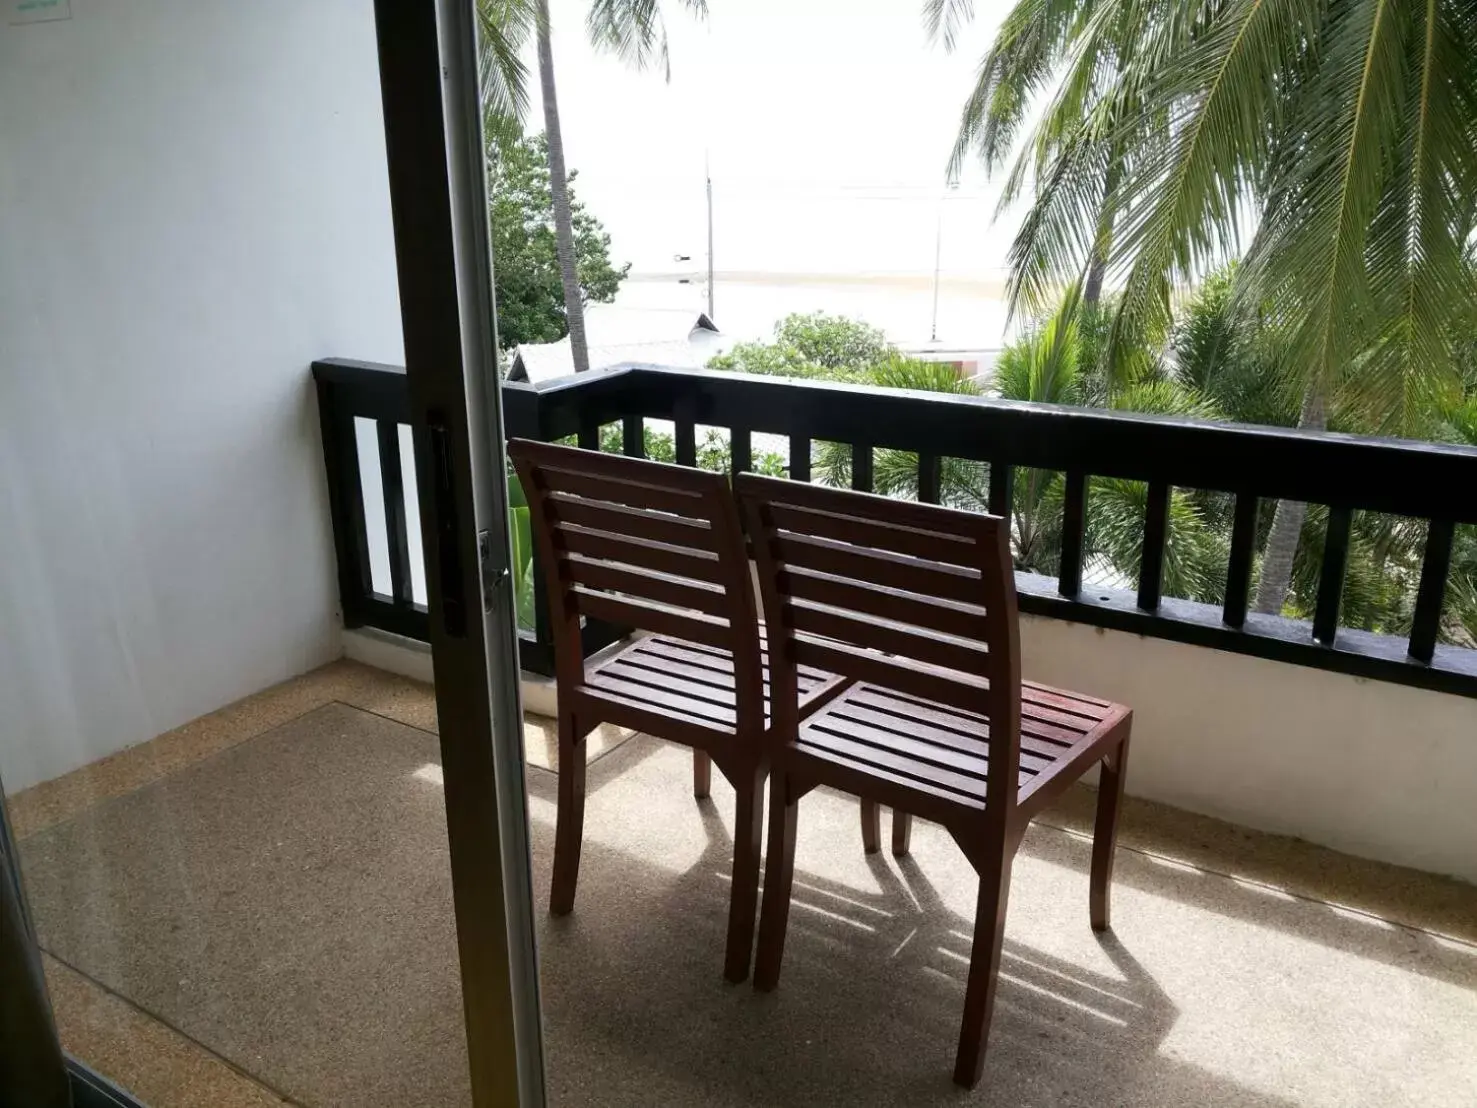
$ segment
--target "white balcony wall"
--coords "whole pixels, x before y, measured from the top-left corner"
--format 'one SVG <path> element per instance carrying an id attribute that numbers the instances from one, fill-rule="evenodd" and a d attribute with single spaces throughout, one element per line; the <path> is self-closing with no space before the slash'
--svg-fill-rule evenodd
<path id="1" fill-rule="evenodd" d="M 0 773 L 10 791 L 52 777 L 329 660 L 340 652 L 331 536 L 309 363 L 329 354 L 402 361 L 372 6 L 367 1 L 71 0 L 68 20 L 16 26 L 0 14 Z"/>
<path id="2" fill-rule="evenodd" d="M 1056 620 L 1022 616 L 1023 673 L 1029 678 L 1125 703 L 1135 710 L 1126 791 L 1253 828 L 1291 835 L 1352 854 L 1477 882 L 1477 700 Z"/>
<path id="3" fill-rule="evenodd" d="M 1251 828 L 1285 834 L 1362 857 L 1477 882 L 1477 700 L 1127 633 L 1029 615 L 1020 617 L 1024 677 L 1130 705 L 1135 712 L 1126 792 Z M 422 646 L 366 629 L 345 635 L 347 656 L 423 681 L 433 677 L 429 652 Z M 554 711 L 554 684 L 525 675 L 524 702 L 530 711 Z"/>

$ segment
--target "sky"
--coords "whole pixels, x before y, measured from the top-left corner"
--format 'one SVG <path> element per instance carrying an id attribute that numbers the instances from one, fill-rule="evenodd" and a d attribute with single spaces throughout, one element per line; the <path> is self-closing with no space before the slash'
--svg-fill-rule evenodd
<path id="1" fill-rule="evenodd" d="M 994 220 L 1000 188 L 972 168 L 953 192 L 944 189 L 945 170 L 963 101 L 1006 5 L 982 0 L 955 53 L 928 43 L 917 0 L 710 0 L 711 16 L 701 23 L 667 0 L 672 76 L 638 71 L 589 47 L 583 26 L 589 0 L 552 0 L 553 47 L 567 163 L 579 172 L 575 191 L 611 234 L 613 259 L 633 267 L 618 304 L 701 307 L 706 248 L 704 166 L 710 167 L 714 193 L 716 313 L 720 327 L 743 338 L 763 334 L 787 310 L 828 310 L 864 315 L 905 346 L 925 343 L 933 331 L 945 345 L 997 346 L 1004 330 L 1005 310 L 1000 294 L 1013 219 Z M 938 313 L 932 311 L 936 250 L 940 275 Z M 530 130 L 541 128 L 535 81 Z"/>

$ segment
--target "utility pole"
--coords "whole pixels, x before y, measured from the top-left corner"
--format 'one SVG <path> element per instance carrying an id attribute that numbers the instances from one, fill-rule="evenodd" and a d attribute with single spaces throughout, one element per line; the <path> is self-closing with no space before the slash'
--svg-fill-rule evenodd
<path id="1" fill-rule="evenodd" d="M 716 324 L 714 309 L 714 234 L 712 181 L 708 153 L 705 149 L 705 168 L 707 219 L 707 313 L 709 320 Z"/>
<path id="2" fill-rule="evenodd" d="M 938 340 L 937 329 L 940 287 L 943 202 L 943 197 L 941 194 L 938 207 L 936 225 L 935 260 L 933 279 L 933 294 L 930 342 L 935 344 Z"/>
<path id="3" fill-rule="evenodd" d="M 935 252 L 935 262 L 933 278 L 933 298 L 930 342 L 934 343 L 938 342 L 937 327 L 940 290 L 942 235 L 942 226 L 945 202 L 949 191 L 940 192 L 936 223 Z M 949 181 L 946 190 L 957 189 L 957 181 Z"/>

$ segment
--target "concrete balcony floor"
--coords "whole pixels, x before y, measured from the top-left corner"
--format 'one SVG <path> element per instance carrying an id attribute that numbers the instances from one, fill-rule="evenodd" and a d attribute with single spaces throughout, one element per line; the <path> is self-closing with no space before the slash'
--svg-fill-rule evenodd
<path id="1" fill-rule="evenodd" d="M 563 921 L 544 916 L 555 807 L 548 727 L 530 718 L 527 734 L 550 1098 L 557 1105 L 925 1104 L 1062 1105 L 1469 1105 L 1477 1103 L 1477 889 L 1137 801 L 1128 804 L 1116 866 L 1114 934 L 1100 940 L 1087 927 L 1090 792 L 1078 792 L 1032 827 L 1016 864 L 999 998 L 984 1083 L 970 1095 L 949 1083 L 968 955 L 975 877 L 946 833 L 919 824 L 909 859 L 862 855 L 855 800 L 822 792 L 802 801 L 795 898 L 783 980 L 769 997 L 721 981 L 733 794 L 716 777 L 712 802 L 693 802 L 688 752 L 645 737 L 607 731 L 595 740 L 578 907 Z M 63 1038 L 69 1050 L 155 1105 L 456 1105 L 468 1101 L 432 692 L 424 686 L 341 662 L 10 799 Z"/>

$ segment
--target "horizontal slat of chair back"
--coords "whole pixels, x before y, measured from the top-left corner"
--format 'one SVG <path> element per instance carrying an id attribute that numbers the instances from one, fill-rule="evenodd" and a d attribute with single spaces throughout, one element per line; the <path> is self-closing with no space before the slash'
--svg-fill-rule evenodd
<path id="1" fill-rule="evenodd" d="M 786 567 L 801 567 L 864 582 L 885 582 L 888 587 L 918 594 L 965 603 L 978 602 L 980 583 L 978 575 L 964 568 L 936 563 L 932 564 L 913 558 L 828 539 L 805 536 L 787 532 L 778 532 L 774 541 L 779 542 Z"/>
<path id="2" fill-rule="evenodd" d="M 586 451 L 601 469 L 569 468 L 579 464 L 579 459 L 541 465 L 547 491 L 584 497 L 594 501 L 626 505 L 642 511 L 655 510 L 690 519 L 705 519 L 707 512 L 702 501 L 712 490 L 683 481 L 683 487 L 656 483 L 651 476 L 628 472 L 623 465 L 615 471 L 605 469 L 613 463 L 636 461 L 594 451 Z M 684 471 L 684 475 L 699 472 L 708 477 L 717 476 L 701 471 Z M 571 450 L 576 448 L 555 447 L 561 450 Z"/>
<path id="3" fill-rule="evenodd" d="M 928 531 L 916 526 L 860 520 L 855 517 L 776 502 L 769 507 L 776 527 L 808 536 L 831 538 L 863 546 L 965 567 L 973 567 L 976 557 L 972 542 Z"/>
<path id="4" fill-rule="evenodd" d="M 828 608 L 817 607 L 790 597 L 789 603 L 792 625 L 796 630 L 905 658 L 965 674 L 984 674 L 989 661 L 985 650 L 964 640 L 943 638 L 890 620 L 847 614 Z M 797 661 L 806 662 L 798 654 Z"/>
<path id="5" fill-rule="evenodd" d="M 625 625 L 727 649 L 733 640 L 729 621 L 696 614 L 683 613 L 666 607 L 577 586 L 569 592 L 577 612 L 618 625 Z"/>
<path id="6" fill-rule="evenodd" d="M 701 550 L 648 540 L 632 534 L 620 534 L 555 523 L 551 529 L 556 541 L 561 563 L 573 555 L 613 562 L 701 582 L 719 584 L 723 569 L 716 555 Z"/>
<path id="7" fill-rule="evenodd" d="M 990 676 L 1011 673 L 1014 652 L 1008 633 L 1014 616 L 1013 583 L 999 518 L 790 482 L 746 476 L 738 480 L 763 574 L 767 556 L 778 613 L 770 613 L 788 635 L 794 661 L 969 711 L 997 713 L 1005 702 L 990 693 Z"/>
<path id="8" fill-rule="evenodd" d="M 718 474 L 549 444 L 514 441 L 508 445 L 534 513 L 534 527 L 554 564 L 545 566 L 551 605 L 571 617 L 586 616 L 723 649 L 748 654 L 756 675 L 759 659 L 754 607 L 736 508 L 726 478 Z"/>
<path id="9" fill-rule="evenodd" d="M 696 584 L 683 577 L 651 572 L 629 570 L 616 563 L 573 555 L 563 562 L 567 583 L 630 596 L 644 596 L 671 606 L 726 618 L 731 606 L 726 593 L 716 585 Z"/>
<path id="10" fill-rule="evenodd" d="M 987 620 L 977 608 L 959 603 L 927 599 L 906 591 L 792 567 L 783 571 L 780 578 L 780 590 L 790 598 L 858 611 L 933 630 L 949 635 L 980 641 L 987 641 Z"/>
<path id="11" fill-rule="evenodd" d="M 547 498 L 546 504 L 551 520 L 559 523 L 585 527 L 605 532 L 638 534 L 646 539 L 713 553 L 711 526 L 706 521 L 667 514 L 660 514 L 555 492 Z"/>
<path id="12" fill-rule="evenodd" d="M 798 635 L 793 643 L 798 664 L 812 665 L 846 677 L 891 689 L 908 692 L 916 696 L 973 712 L 988 713 L 990 709 L 988 683 L 983 679 L 971 680 L 846 644 Z"/>

